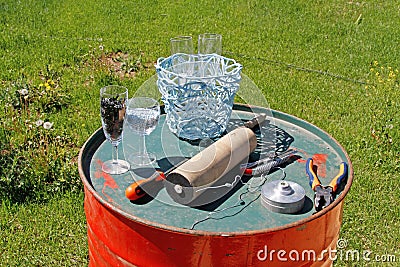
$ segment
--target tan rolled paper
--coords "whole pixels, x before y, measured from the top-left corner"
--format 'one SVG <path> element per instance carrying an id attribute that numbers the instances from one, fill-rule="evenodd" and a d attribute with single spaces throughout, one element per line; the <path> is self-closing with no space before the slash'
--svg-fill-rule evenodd
<path id="1" fill-rule="evenodd" d="M 165 185 L 167 191 L 173 200 L 181 204 L 185 205 L 190 203 L 206 190 L 197 190 L 206 186 L 210 186 L 240 163 L 247 159 L 250 153 L 255 150 L 257 143 L 256 137 L 254 133 L 251 129 L 244 127 L 240 127 L 230 132 L 183 164 L 167 175 Z"/>

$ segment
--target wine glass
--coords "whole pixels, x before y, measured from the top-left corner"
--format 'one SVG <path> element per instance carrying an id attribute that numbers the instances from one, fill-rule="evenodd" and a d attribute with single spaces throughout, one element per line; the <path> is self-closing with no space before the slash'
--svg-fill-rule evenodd
<path id="1" fill-rule="evenodd" d="M 160 105 L 155 99 L 147 97 L 134 97 L 129 100 L 127 104 L 127 117 L 126 121 L 132 131 L 139 135 L 139 152 L 133 154 L 129 156 L 128 160 L 131 164 L 139 166 L 147 165 L 151 164 L 156 161 L 156 157 L 153 153 L 149 153 L 146 151 L 145 140 L 145 136 L 150 134 L 156 128 L 160 115 Z"/>
<path id="2" fill-rule="evenodd" d="M 105 161 L 102 165 L 102 170 L 107 173 L 112 174 L 121 174 L 126 172 L 129 170 L 130 166 L 128 162 L 124 160 L 118 159 L 118 146 L 122 139 L 123 124 L 124 122 L 126 110 L 126 102 L 128 98 L 128 89 L 124 87 L 115 85 L 110 85 L 100 89 L 100 111 L 103 131 L 107 140 L 113 145 L 112 160 Z"/>

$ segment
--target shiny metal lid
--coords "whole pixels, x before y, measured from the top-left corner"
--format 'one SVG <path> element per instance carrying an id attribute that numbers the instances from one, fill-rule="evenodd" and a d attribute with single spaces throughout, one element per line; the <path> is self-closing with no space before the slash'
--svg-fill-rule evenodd
<path id="1" fill-rule="evenodd" d="M 262 186 L 261 193 L 261 202 L 263 206 L 272 211 L 280 213 L 295 213 L 299 211 L 303 208 L 305 199 L 305 189 L 300 185 L 294 182 L 282 180 L 278 180 L 267 183 Z"/>

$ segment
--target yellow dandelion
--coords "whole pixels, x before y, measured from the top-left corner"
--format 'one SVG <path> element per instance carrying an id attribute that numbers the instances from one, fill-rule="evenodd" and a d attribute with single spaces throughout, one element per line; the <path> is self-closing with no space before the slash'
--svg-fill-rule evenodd
<path id="1" fill-rule="evenodd" d="M 378 66 L 378 61 L 375 60 L 373 63 L 373 64 L 375 67 Z"/>

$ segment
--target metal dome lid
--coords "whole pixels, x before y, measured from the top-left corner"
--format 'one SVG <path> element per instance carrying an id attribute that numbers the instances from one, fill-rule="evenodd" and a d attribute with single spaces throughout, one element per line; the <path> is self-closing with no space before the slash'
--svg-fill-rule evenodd
<path id="1" fill-rule="evenodd" d="M 263 206 L 272 211 L 280 213 L 295 213 L 299 211 L 303 208 L 305 200 L 305 189 L 300 185 L 291 181 L 277 180 L 264 184 L 261 190 L 261 202 Z"/>

